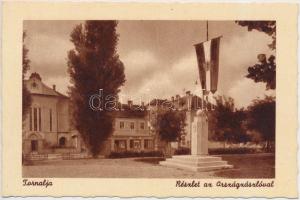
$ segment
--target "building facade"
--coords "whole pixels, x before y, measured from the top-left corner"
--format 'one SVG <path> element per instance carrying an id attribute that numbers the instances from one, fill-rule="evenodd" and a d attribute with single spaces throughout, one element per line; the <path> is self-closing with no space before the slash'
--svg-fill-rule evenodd
<path id="1" fill-rule="evenodd" d="M 149 121 L 147 116 L 143 117 L 135 117 L 133 116 L 129 117 L 124 116 L 120 116 L 115 118 L 115 128 L 113 133 L 110 138 L 111 144 L 111 151 L 115 152 L 128 151 L 134 151 L 138 152 L 143 151 L 154 151 L 154 135 L 150 131 L 148 124 Z"/>
<path id="2" fill-rule="evenodd" d="M 82 150 L 80 136 L 76 130 L 71 126 L 70 119 L 70 106 L 68 97 L 56 91 L 55 85 L 51 88 L 44 84 L 39 74 L 35 73 L 32 73 L 29 79 L 25 81 L 25 85 L 30 93 L 32 101 L 29 109 L 23 121 L 23 131 L 22 135 L 23 139 L 23 154 L 34 153 L 46 153 L 69 152 L 79 152 Z"/>

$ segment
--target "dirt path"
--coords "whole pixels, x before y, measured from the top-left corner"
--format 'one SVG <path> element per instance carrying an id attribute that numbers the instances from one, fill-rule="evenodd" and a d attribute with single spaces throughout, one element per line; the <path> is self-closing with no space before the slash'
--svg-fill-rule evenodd
<path id="1" fill-rule="evenodd" d="M 123 159 L 98 159 L 76 160 L 62 160 L 58 161 L 38 162 L 31 166 L 23 166 L 23 177 L 76 177 L 99 178 L 103 177 L 108 178 L 207 178 L 211 177 L 213 173 L 210 172 L 200 173 L 191 172 L 179 169 L 161 166 L 157 164 L 153 164 L 149 163 L 136 161 L 132 158 L 127 158 Z"/>

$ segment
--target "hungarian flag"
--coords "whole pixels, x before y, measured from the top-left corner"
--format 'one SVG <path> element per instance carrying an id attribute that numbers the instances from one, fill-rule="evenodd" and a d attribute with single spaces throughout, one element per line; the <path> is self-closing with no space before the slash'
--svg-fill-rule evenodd
<path id="1" fill-rule="evenodd" d="M 220 37 L 218 37 L 202 43 L 200 43 L 195 45 L 195 46 L 197 57 L 199 73 L 200 78 L 201 86 L 203 90 L 204 94 L 208 94 L 210 92 L 215 93 L 217 90 L 218 79 L 219 63 L 219 55 Z"/>

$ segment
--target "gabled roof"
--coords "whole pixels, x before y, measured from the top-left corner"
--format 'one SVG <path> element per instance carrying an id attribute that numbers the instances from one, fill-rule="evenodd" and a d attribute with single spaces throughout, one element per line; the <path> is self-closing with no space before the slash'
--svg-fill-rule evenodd
<path id="1" fill-rule="evenodd" d="M 24 81 L 26 82 L 25 83 L 26 87 L 31 94 L 43 95 L 50 96 L 60 97 L 65 98 L 70 98 L 67 96 L 62 94 L 43 83 L 39 75 L 38 76 L 34 74 L 37 74 L 38 73 L 33 73 L 34 75 L 31 75 L 29 79 Z"/>

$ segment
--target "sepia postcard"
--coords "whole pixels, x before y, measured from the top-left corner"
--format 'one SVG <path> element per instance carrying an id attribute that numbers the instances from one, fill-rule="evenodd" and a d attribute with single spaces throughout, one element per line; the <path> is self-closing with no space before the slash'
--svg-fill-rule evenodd
<path id="1" fill-rule="evenodd" d="M 51 196 L 56 197 L 69 196 L 92 197 L 97 196 L 142 197 L 282 197 L 297 198 L 297 24 L 298 8 L 297 4 L 227 3 L 139 3 L 3 2 L 2 51 L 2 196 Z"/>

